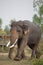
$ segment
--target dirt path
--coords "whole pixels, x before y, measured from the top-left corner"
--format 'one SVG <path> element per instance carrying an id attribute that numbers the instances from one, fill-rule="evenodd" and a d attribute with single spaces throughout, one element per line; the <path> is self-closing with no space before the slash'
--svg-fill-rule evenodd
<path id="1" fill-rule="evenodd" d="M 0 65 L 30 65 L 30 63 L 28 59 L 23 60 L 19 61 L 15 61 L 8 58 L 8 53 L 0 53 Z"/>
<path id="2" fill-rule="evenodd" d="M 0 55 L 8 55 L 8 53 L 0 53 Z"/>
<path id="3" fill-rule="evenodd" d="M 0 55 L 7 56 L 9 54 L 7 53 L 0 53 Z M 31 56 L 31 54 L 27 54 L 26 52 L 26 56 L 29 56 L 27 57 Z M 14 55 L 14 54 L 13 53 L 13 55 Z"/>
<path id="4" fill-rule="evenodd" d="M 8 58 L 8 53 L 0 53 L 0 65 L 31 65 L 31 63 L 29 59 L 30 55 L 28 54 L 27 53 L 28 58 L 20 61 L 15 61 Z M 40 57 L 43 58 L 43 55 Z"/>

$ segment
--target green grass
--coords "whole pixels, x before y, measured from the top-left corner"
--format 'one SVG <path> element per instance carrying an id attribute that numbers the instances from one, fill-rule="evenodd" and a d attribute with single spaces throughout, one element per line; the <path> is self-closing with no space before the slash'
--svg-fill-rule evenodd
<path id="1" fill-rule="evenodd" d="M 35 60 L 31 60 L 31 64 L 34 65 L 43 65 L 43 59 L 33 59 Z"/>
<path id="2" fill-rule="evenodd" d="M 41 54 L 43 54 L 43 41 L 41 43 L 40 41 L 39 47 L 40 45 Z"/>

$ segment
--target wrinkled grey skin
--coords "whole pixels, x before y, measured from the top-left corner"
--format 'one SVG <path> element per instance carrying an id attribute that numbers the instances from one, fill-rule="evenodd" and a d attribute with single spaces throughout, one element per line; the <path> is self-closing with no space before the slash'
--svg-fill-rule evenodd
<path id="1" fill-rule="evenodd" d="M 27 44 L 32 49 L 32 55 L 31 55 L 31 58 L 39 58 L 40 57 L 40 52 L 38 48 L 38 45 L 39 45 L 39 41 L 41 37 L 41 30 L 40 30 L 40 27 L 38 25 L 36 25 L 33 23 L 28 21 L 28 20 L 24 20 L 24 21 L 16 21 L 11 24 L 11 30 L 10 31 L 12 31 L 12 30 L 16 29 L 17 32 L 18 32 L 18 42 L 17 42 L 17 46 L 18 46 L 17 53 L 16 57 L 15 57 L 15 60 L 21 60 L 21 59 L 25 58 L 24 49 L 26 47 Z M 10 51 L 9 51 L 9 58 L 11 58 L 11 55 L 14 47 L 10 49 Z M 13 34 L 12 33 L 10 38 L 12 38 L 10 41 L 12 41 L 13 38 Z M 10 43 L 10 44 L 13 44 L 13 43 Z M 26 31 L 28 31 L 27 33 Z M 13 41 L 15 41 L 15 39 Z M 26 32 L 26 33 L 25 33 Z"/>

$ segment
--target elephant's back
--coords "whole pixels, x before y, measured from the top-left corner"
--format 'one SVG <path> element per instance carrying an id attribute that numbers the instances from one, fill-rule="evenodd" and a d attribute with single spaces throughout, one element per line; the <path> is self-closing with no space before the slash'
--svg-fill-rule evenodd
<path id="1" fill-rule="evenodd" d="M 39 25 L 34 24 L 34 23 L 27 20 L 24 20 L 23 23 L 24 26 L 29 26 L 27 27 L 34 31 L 36 31 L 39 32 L 37 31 L 41 32 L 41 29 Z"/>

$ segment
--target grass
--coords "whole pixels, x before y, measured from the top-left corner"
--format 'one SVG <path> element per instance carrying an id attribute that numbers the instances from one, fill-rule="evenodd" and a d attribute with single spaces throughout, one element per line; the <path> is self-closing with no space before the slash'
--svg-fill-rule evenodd
<path id="1" fill-rule="evenodd" d="M 33 59 L 35 60 L 31 60 L 32 65 L 43 65 L 43 59 Z"/>

